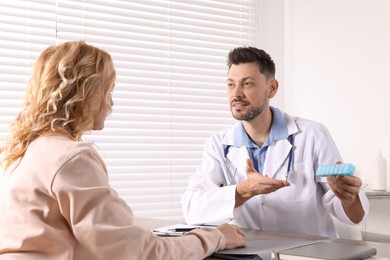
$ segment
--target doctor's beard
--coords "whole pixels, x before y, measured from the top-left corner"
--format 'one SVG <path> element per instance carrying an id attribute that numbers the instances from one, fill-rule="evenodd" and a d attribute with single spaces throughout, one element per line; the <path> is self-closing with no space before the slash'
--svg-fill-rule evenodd
<path id="1" fill-rule="evenodd" d="M 235 118 L 237 120 L 250 122 L 261 114 L 263 113 L 263 112 L 266 108 L 268 104 L 267 105 L 267 101 L 266 97 L 265 97 L 261 105 L 261 106 L 258 107 L 248 106 L 249 111 L 247 113 L 243 114 L 237 113 L 236 115 L 233 111 L 232 105 L 230 108 L 233 118 Z"/>

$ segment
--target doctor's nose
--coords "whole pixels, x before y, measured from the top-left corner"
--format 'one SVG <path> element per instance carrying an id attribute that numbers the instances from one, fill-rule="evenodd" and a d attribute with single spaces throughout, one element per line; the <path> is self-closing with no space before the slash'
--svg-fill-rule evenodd
<path id="1" fill-rule="evenodd" d="M 243 95 L 243 89 L 241 85 L 242 84 L 236 84 L 232 91 L 233 98 L 234 97 L 242 97 Z"/>

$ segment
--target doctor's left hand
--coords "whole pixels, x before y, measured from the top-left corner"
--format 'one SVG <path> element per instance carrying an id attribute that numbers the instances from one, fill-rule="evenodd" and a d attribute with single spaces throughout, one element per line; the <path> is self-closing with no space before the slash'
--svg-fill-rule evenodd
<path id="1" fill-rule="evenodd" d="M 355 176 L 330 176 L 326 178 L 330 187 L 334 193 L 340 200 L 343 206 L 345 212 L 352 222 L 359 223 L 362 219 L 364 215 L 364 212 L 359 196 L 360 187 L 363 185 L 361 179 Z"/>
<path id="2" fill-rule="evenodd" d="M 330 176 L 326 178 L 330 186 L 335 195 L 341 200 L 348 206 L 348 204 L 352 204 L 358 197 L 360 189 L 362 185 L 362 181 L 358 177 L 354 176 Z"/>
<path id="3" fill-rule="evenodd" d="M 247 159 L 246 164 L 246 171 L 247 179 L 237 184 L 236 189 L 236 198 L 235 207 L 241 206 L 244 202 L 253 197 L 260 194 L 267 194 L 275 191 L 283 187 L 291 185 L 290 183 L 284 180 L 280 180 L 267 177 L 260 174 L 254 169 L 252 160 Z"/>

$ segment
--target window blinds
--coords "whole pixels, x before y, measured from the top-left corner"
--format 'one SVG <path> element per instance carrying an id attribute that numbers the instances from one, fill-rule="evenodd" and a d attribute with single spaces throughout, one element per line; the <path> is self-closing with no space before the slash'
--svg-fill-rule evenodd
<path id="1" fill-rule="evenodd" d="M 27 1 L 1 1 L 0 6 L 0 105 L 0 141 L 4 140 L 8 129 L 9 124 L 19 112 L 24 99 L 24 91 L 33 65 L 40 52 L 47 46 L 53 44 L 55 39 L 56 15 L 55 3 L 52 1 L 41 1 L 33 4 Z"/>
<path id="2" fill-rule="evenodd" d="M 204 141 L 213 133 L 233 123 L 229 109 L 225 91 L 226 73 L 226 56 L 229 50 L 240 45 L 257 45 L 258 39 L 257 19 L 258 9 L 257 0 L 183 0 L 169 1 L 165 0 L 111 1 L 95 0 L 73 1 L 46 1 L 37 3 L 28 1 L 4 1 L 0 3 L 1 61 L 0 110 L 2 117 L 0 121 L 0 139 L 4 140 L 8 126 L 20 109 L 24 95 L 24 89 L 33 63 L 39 53 L 49 45 L 70 40 L 84 39 L 88 43 L 107 50 L 112 56 L 117 70 L 117 80 L 113 95 L 114 103 L 113 112 L 106 121 L 105 130 L 88 134 L 84 138 L 95 141 L 96 146 L 106 163 L 112 185 L 133 210 L 136 216 L 182 220 L 180 197 L 185 190 L 188 178 L 200 163 Z"/>

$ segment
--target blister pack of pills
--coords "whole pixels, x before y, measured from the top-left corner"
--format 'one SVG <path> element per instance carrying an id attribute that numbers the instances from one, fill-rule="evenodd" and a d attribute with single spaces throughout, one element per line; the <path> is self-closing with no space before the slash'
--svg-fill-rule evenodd
<path id="1" fill-rule="evenodd" d="M 356 168 L 353 164 L 349 163 L 345 163 L 343 164 L 334 164 L 324 165 L 320 165 L 317 170 L 316 175 L 321 177 L 332 176 L 339 176 L 337 175 L 346 176 L 353 176 Z"/>

